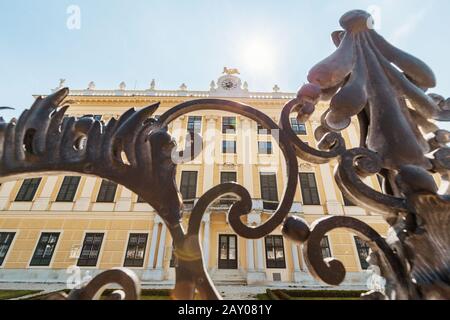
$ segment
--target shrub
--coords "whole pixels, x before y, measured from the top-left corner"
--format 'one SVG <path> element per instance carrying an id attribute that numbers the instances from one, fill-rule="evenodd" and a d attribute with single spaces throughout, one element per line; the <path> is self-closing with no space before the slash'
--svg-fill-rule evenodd
<path id="1" fill-rule="evenodd" d="M 268 289 L 266 291 L 267 295 L 270 300 L 281 300 L 272 290 Z"/>
<path id="2" fill-rule="evenodd" d="M 359 298 L 362 294 L 367 291 L 353 291 L 355 290 L 350 291 L 328 290 L 282 290 L 285 294 L 291 297 L 300 298 Z"/>

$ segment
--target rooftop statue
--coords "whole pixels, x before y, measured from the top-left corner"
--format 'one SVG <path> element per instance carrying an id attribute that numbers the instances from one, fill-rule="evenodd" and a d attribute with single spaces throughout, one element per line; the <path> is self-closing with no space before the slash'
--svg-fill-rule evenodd
<path id="1" fill-rule="evenodd" d="M 91 81 L 88 85 L 88 90 L 94 90 L 96 89 L 96 85 L 94 81 Z"/>
<path id="2" fill-rule="evenodd" d="M 224 67 L 224 68 L 223 74 L 232 75 L 240 75 L 239 69 L 235 68 L 230 69 L 226 67 Z"/>

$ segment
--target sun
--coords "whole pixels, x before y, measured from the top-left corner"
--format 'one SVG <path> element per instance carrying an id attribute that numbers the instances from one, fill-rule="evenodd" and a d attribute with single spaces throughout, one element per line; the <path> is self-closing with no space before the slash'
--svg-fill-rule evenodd
<path id="1" fill-rule="evenodd" d="M 268 40 L 261 38 L 254 38 L 245 43 L 244 42 L 242 56 L 243 64 L 249 69 L 255 72 L 268 72 L 272 71 L 275 63 L 275 51 L 273 45 Z"/>

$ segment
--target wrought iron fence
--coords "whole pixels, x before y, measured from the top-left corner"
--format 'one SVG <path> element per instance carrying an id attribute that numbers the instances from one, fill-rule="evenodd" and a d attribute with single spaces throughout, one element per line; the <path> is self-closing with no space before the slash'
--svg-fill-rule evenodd
<path id="1" fill-rule="evenodd" d="M 197 295 L 202 299 L 221 299 L 204 266 L 199 230 L 204 213 L 212 203 L 226 194 L 234 194 L 238 199 L 229 210 L 229 224 L 239 236 L 249 239 L 259 239 L 269 234 L 282 224 L 284 236 L 305 245 L 305 259 L 312 274 L 329 285 L 339 285 L 345 279 L 345 268 L 339 260 L 323 258 L 320 243 L 325 234 L 337 228 L 349 229 L 369 244 L 372 250 L 369 261 L 387 281 L 385 293 L 369 292 L 364 299 L 450 299 L 450 193 L 440 194 L 432 174 L 437 174 L 448 184 L 450 164 L 449 132 L 440 129 L 433 120 L 450 121 L 450 102 L 439 96 L 425 93 L 436 84 L 434 74 L 425 63 L 391 45 L 370 27 L 371 16 L 363 11 L 350 11 L 339 20 L 344 31 L 333 32 L 332 38 L 337 47 L 335 52 L 312 69 L 308 77 L 309 82 L 300 89 L 296 98 L 284 105 L 279 125 L 255 108 L 237 102 L 215 99 L 205 99 L 186 102 L 171 109 L 157 119 L 151 117 L 160 105 L 153 105 L 138 111 L 130 109 L 117 120 L 113 119 L 105 124 L 91 117 L 73 118 L 64 116 L 68 107 L 64 102 L 70 91 L 66 88 L 44 98 L 38 98 L 31 108 L 9 123 L 0 122 L 0 180 L 4 181 L 24 176 L 70 172 L 101 177 L 123 185 L 137 194 L 154 208 L 168 227 L 174 242 L 174 253 L 177 259 L 174 299 L 192 299 Z M 265 129 L 277 132 L 279 145 L 286 163 L 287 183 L 277 209 L 267 221 L 258 227 L 249 227 L 240 219 L 253 211 L 249 191 L 235 183 L 225 183 L 213 188 L 196 201 L 186 230 L 181 224 L 183 208 L 182 199 L 175 182 L 176 165 L 171 160 L 171 154 L 176 146 L 166 127 L 179 117 L 197 110 L 219 110 L 241 115 L 257 122 Z M 302 219 L 289 216 L 298 182 L 298 159 L 322 165 L 336 159 L 339 164 L 335 173 L 336 180 L 345 197 L 362 208 L 382 214 L 391 228 L 388 237 L 384 238 L 366 224 L 354 218 L 343 216 L 333 216 L 318 221 L 310 226 Z M 113 294 L 109 299 L 137 299 L 139 295 L 139 279 L 127 269 L 114 269 L 101 274 L 81 289 L 77 289 L 67 296 L 59 294 L 52 299 L 92 299 L 98 297 L 105 284 L 118 282 L 125 290 Z M 307 121 L 320 100 L 330 100 L 330 107 L 322 116 L 321 125 L 315 133 L 319 148 L 315 149 L 301 140 L 291 127 L 290 115 L 295 112 L 300 123 Z M 347 149 L 340 132 L 348 127 L 353 116 L 358 118 L 360 129 L 360 148 Z M 362 178 L 378 174 L 384 181 L 383 193 L 377 191 L 364 184 Z"/>

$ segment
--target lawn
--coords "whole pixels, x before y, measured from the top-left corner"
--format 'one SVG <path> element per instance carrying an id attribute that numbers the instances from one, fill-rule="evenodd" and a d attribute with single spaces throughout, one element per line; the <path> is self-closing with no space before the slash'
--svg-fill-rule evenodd
<path id="1" fill-rule="evenodd" d="M 272 290 L 268 289 L 265 294 L 260 294 L 255 297 L 259 300 L 360 300 L 360 297 L 363 291 L 349 291 L 327 290 Z"/>
<path id="2" fill-rule="evenodd" d="M 307 300 L 311 301 L 316 300 L 333 300 L 337 301 L 338 300 L 352 300 L 357 301 L 362 299 L 358 298 L 341 298 L 335 297 L 329 298 L 320 297 L 316 298 L 291 298 L 291 300 Z"/>
<path id="3" fill-rule="evenodd" d="M 145 296 L 141 296 L 141 300 L 170 300 L 170 297 L 168 296 L 147 296 L 143 295 Z"/>
<path id="4" fill-rule="evenodd" d="M 143 289 L 142 291 L 140 300 L 170 300 L 170 296 L 171 292 L 170 290 L 159 290 Z M 51 294 L 45 294 L 43 295 L 37 296 L 33 298 L 30 299 L 34 300 L 44 300 Z M 106 296 L 113 292 L 114 290 L 106 290 L 102 296 L 101 300 L 104 300 Z M 63 292 L 67 294 L 71 291 L 69 290 L 63 290 L 59 292 Z"/>
<path id="5" fill-rule="evenodd" d="M 38 290 L 0 290 L 0 300 L 6 300 L 23 297 L 29 295 L 36 294 L 42 291 Z"/>

